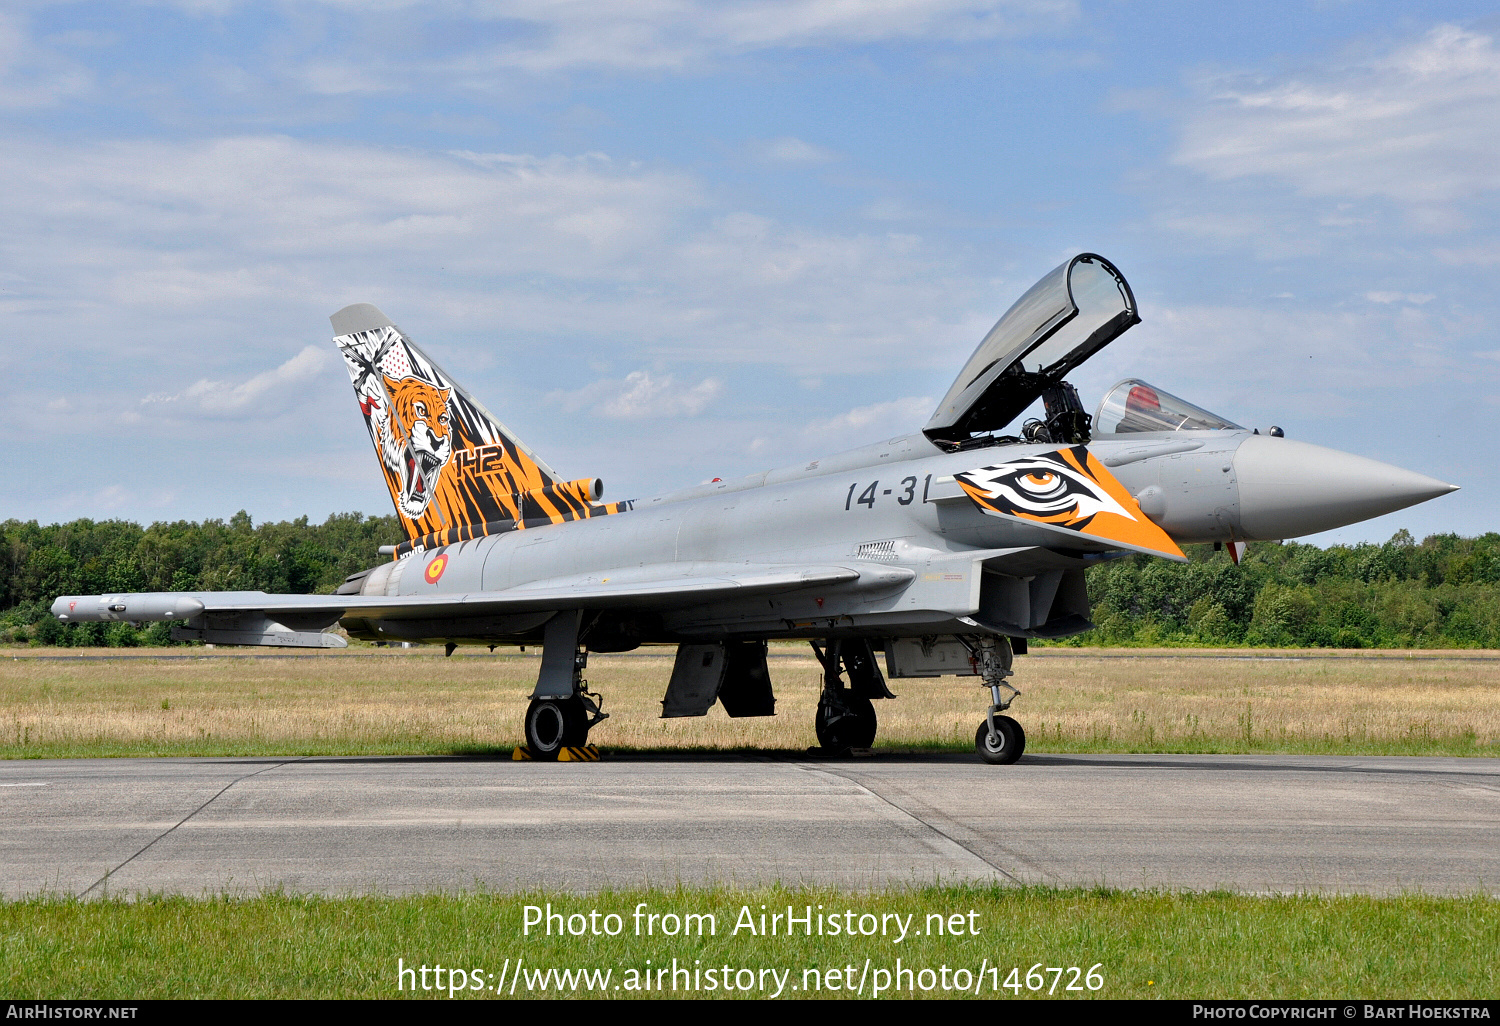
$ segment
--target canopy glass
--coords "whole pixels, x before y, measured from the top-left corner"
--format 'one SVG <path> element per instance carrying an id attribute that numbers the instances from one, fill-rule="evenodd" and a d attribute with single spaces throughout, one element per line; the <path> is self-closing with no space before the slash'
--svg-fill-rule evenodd
<path id="1" fill-rule="evenodd" d="M 924 429 L 929 439 L 955 441 L 1004 428 L 1049 388 L 1140 319 L 1127 281 L 1113 265 L 1095 254 L 1080 254 L 1054 269 L 1031 288 L 1007 311 L 979 344 Z"/>
<path id="2" fill-rule="evenodd" d="M 1114 386 L 1101 402 L 1094 420 L 1095 434 L 1199 430 L 1245 430 L 1240 426 L 1138 379 L 1127 379 Z"/>

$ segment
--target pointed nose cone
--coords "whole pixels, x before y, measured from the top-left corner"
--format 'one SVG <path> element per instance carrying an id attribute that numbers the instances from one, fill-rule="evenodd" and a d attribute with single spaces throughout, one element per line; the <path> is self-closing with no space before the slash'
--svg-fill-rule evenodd
<path id="1" fill-rule="evenodd" d="M 1450 492 L 1458 487 L 1417 473 L 1347 453 L 1287 439 L 1252 435 L 1238 447 L 1233 462 L 1239 490 L 1241 526 L 1250 539 L 1274 540 L 1314 534 L 1386 514 Z"/>

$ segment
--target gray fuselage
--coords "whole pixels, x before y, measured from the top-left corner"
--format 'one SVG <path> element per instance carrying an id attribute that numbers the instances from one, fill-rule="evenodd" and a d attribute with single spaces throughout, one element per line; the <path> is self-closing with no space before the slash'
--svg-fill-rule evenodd
<path id="1" fill-rule="evenodd" d="M 821 637 L 846 633 L 912 637 L 960 631 L 987 604 L 1009 601 L 984 592 L 1033 582 L 1038 575 L 1080 572 L 1118 547 L 983 513 L 956 485 L 954 475 L 1015 457 L 1056 450 L 1056 444 L 1006 445 L 943 454 L 918 433 L 736 481 L 711 483 L 636 502 L 629 512 L 500 534 L 423 552 L 377 567 L 363 580 L 360 594 L 403 596 L 499 592 L 540 581 L 580 578 L 604 584 L 645 568 L 674 564 L 685 575 L 711 573 L 737 564 L 889 568 L 884 575 L 865 573 L 863 581 L 777 595 L 726 599 L 634 618 L 626 642 L 733 636 Z M 1144 511 L 1178 543 L 1253 540 L 1319 531 L 1409 504 L 1411 492 L 1441 483 L 1348 454 L 1243 431 L 1185 431 L 1098 437 L 1088 448 L 1141 503 Z M 461 636 L 473 640 L 519 637 L 540 626 L 521 616 L 465 627 L 452 619 L 365 621 L 350 617 L 344 624 L 359 636 L 421 640 Z M 1002 621 L 1046 637 L 1047 610 L 1031 610 Z M 1358 487 L 1313 494 L 1312 482 L 1341 477 L 1358 479 Z M 1086 599 L 1053 612 L 1073 614 L 1074 629 L 1086 629 Z M 424 571 L 441 554 L 447 561 L 435 584 Z M 1014 557 L 1016 550 L 1039 549 L 1045 558 Z M 1247 509 L 1243 493 L 1266 497 Z"/>

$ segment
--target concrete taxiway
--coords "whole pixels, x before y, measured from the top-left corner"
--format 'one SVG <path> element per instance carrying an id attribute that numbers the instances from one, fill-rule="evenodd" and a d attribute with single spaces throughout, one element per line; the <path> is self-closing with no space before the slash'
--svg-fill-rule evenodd
<path id="1" fill-rule="evenodd" d="M 584 890 L 635 885 L 815 883 L 867 888 L 935 882 L 981 881 L 1282 892 L 1500 893 L 1500 760 L 1281 756 L 1028 756 L 1014 767 L 986 767 L 971 755 L 885 754 L 830 762 L 783 755 L 624 755 L 591 764 L 544 764 L 455 758 L 157 759 L 0 762 L 0 888 L 4 894 L 239 893 L 275 888 L 330 894 L 545 887 Z"/>

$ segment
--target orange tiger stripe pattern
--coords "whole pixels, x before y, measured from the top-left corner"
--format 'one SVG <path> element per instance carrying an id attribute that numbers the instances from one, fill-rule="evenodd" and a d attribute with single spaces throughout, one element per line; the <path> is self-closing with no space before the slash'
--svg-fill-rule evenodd
<path id="1" fill-rule="evenodd" d="M 1006 462 L 955 475 L 955 480 L 980 510 L 986 514 L 1076 532 L 1112 546 L 1185 560 L 1180 547 L 1139 509 L 1139 505 L 1119 481 L 1082 445 L 1044 453 L 1017 457 Z"/>
<path id="2" fill-rule="evenodd" d="M 393 324 L 338 336 L 334 340 L 344 360 L 407 540 L 397 550 L 396 559 L 415 548 L 426 548 L 490 534 L 626 511 L 632 503 L 595 504 L 602 485 L 596 478 L 564 482 Z"/>

